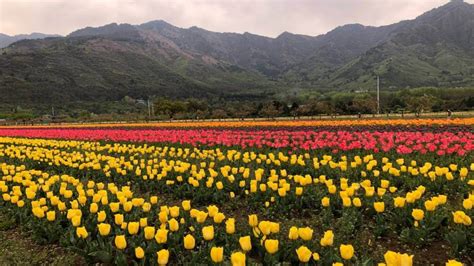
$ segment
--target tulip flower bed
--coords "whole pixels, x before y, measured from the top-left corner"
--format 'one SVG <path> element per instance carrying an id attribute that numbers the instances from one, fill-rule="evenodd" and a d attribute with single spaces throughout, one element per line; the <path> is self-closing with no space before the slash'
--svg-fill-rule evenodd
<path id="1" fill-rule="evenodd" d="M 474 265 L 474 228 L 472 224 L 474 196 L 473 132 L 464 127 L 452 127 L 430 131 L 407 130 L 399 131 L 301 128 L 211 129 L 118 128 L 96 129 L 58 128 L 0 129 L 0 211 L 11 217 L 43 241 L 60 244 L 80 254 L 91 264 L 99 262 L 120 265 L 193 265 L 197 264 L 274 265 L 278 263 L 322 265 L 427 265 L 431 264 Z"/>
<path id="2" fill-rule="evenodd" d="M 331 131 L 327 130 L 268 130 L 262 129 L 250 131 L 246 130 L 204 129 L 179 130 L 175 129 L 103 129 L 0 129 L 0 136 L 17 136 L 33 138 L 37 137 L 59 139 L 121 141 L 159 143 L 186 144 L 196 146 L 211 146 L 220 145 L 230 147 L 236 146 L 244 149 L 248 147 L 302 150 L 328 149 L 334 152 L 340 151 L 361 150 L 376 152 L 382 151 L 386 152 L 395 151 L 400 154 L 420 153 L 422 154 L 434 152 L 438 155 L 451 154 L 464 155 L 474 149 L 474 133 L 469 131 L 452 132 L 448 131 L 438 132 L 424 132 L 408 131 L 390 132 L 368 131 L 354 132 L 346 130 Z"/>

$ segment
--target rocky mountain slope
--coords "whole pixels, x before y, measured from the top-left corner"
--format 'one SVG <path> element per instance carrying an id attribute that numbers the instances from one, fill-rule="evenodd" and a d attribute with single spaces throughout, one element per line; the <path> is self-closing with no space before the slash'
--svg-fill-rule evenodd
<path id="1" fill-rule="evenodd" d="M 162 20 L 153 21 L 139 25 L 111 24 L 95 28 L 89 27 L 75 31 L 65 37 L 18 41 L 0 50 L 0 93 L 7 96 L 1 98 L 2 103 L 31 102 L 117 100 L 127 96 L 142 98 L 153 96 L 213 98 L 225 97 L 248 98 L 267 97 L 291 88 L 316 89 L 357 89 L 372 88 L 377 74 L 382 78 L 383 86 L 395 89 L 408 87 L 429 86 L 449 87 L 474 85 L 474 5 L 458 1 L 452 1 L 414 19 L 380 27 L 373 27 L 356 24 L 341 26 L 323 35 L 313 37 L 285 32 L 276 38 L 272 38 L 246 33 L 242 34 L 212 32 L 194 26 L 187 29 L 176 27 Z"/>

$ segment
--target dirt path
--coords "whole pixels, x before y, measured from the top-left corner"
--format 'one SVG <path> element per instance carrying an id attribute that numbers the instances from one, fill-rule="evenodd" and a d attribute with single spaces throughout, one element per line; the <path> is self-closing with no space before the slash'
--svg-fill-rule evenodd
<path id="1" fill-rule="evenodd" d="M 22 232 L 18 226 L 11 219 L 0 213 L 0 265 L 4 266 L 35 265 L 54 265 L 61 266 L 66 265 L 71 266 L 82 265 L 86 265 L 84 259 L 79 256 L 56 245 L 41 245 L 34 241 L 28 234 L 28 232 Z"/>

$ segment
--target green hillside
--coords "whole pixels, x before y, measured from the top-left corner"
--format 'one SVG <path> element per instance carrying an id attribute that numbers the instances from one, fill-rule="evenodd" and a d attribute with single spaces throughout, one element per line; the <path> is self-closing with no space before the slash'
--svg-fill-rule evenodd
<path id="1" fill-rule="evenodd" d="M 163 97 L 170 98 L 194 98 L 220 100 L 246 100 L 271 99 L 275 96 L 288 95 L 312 95 L 320 91 L 351 91 L 373 89 L 375 77 L 380 75 L 384 89 L 394 90 L 427 86 L 445 88 L 474 86 L 474 6 L 460 1 L 454 1 L 424 14 L 415 19 L 380 27 L 371 27 L 355 24 L 339 27 L 323 35 L 312 37 L 285 32 L 276 38 L 272 38 L 246 33 L 218 33 L 195 27 L 187 29 L 176 27 L 163 21 L 152 21 L 141 25 L 111 24 L 96 28 L 90 27 L 78 30 L 65 37 L 18 41 L 0 50 L 0 103 L 13 106 L 49 105 L 53 103 L 102 102 L 120 101 L 127 97 L 142 99 Z"/>

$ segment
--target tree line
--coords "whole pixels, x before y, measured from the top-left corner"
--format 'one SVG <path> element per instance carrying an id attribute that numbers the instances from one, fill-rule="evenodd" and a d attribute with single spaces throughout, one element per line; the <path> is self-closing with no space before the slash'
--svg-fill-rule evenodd
<path id="1" fill-rule="evenodd" d="M 221 99 L 207 100 L 193 99 L 177 99 L 157 98 L 153 100 L 154 108 L 153 116 L 165 119 L 193 119 L 226 118 L 272 117 L 285 116 L 297 117 L 301 116 L 373 114 L 377 113 L 377 104 L 376 95 L 372 93 L 342 92 L 333 92 L 304 99 L 299 98 L 276 99 L 261 101 L 226 101 Z M 421 89 L 408 89 L 397 91 L 390 91 L 381 93 L 380 100 L 380 113 L 414 113 L 452 111 L 474 110 L 474 89 L 447 89 L 423 88 Z"/>
<path id="2" fill-rule="evenodd" d="M 134 99 L 130 97 L 124 97 L 121 101 L 97 102 L 83 102 L 65 103 L 54 107 L 55 115 L 51 113 L 52 106 L 48 105 L 31 107 L 7 106 L 0 107 L 0 119 L 6 119 L 10 121 L 20 121 L 26 123 L 96 121 L 129 121 L 133 120 L 206 119 L 235 118 L 268 118 L 284 116 L 291 117 L 326 115 L 344 115 L 373 114 L 377 113 L 377 105 L 376 94 L 372 92 L 344 91 L 314 91 L 310 95 L 303 93 L 289 93 L 285 95 L 272 95 L 265 98 L 243 98 L 239 99 L 217 98 L 178 98 L 148 97 L 144 99 Z M 441 112 L 474 110 L 474 88 L 417 88 L 392 91 L 382 91 L 380 97 L 380 114 L 406 113 Z"/>

